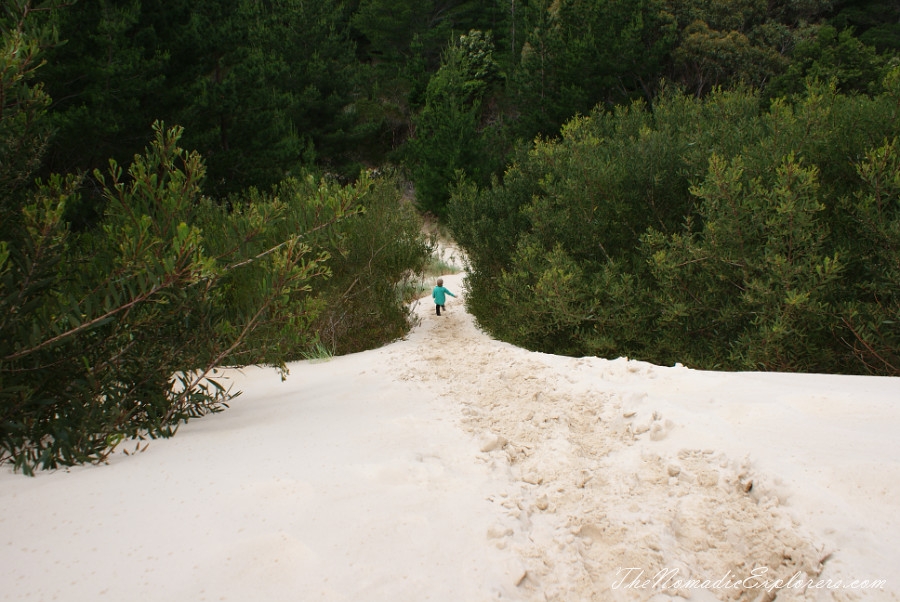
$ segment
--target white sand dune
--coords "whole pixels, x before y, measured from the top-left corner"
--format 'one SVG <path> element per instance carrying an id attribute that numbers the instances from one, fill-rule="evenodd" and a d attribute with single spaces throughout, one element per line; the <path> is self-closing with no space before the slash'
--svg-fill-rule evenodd
<path id="1" fill-rule="evenodd" d="M 272 370 L 255 368 L 230 375 L 241 394 L 228 411 L 183 425 L 175 439 L 154 441 L 143 454 L 113 456 L 108 464 L 22 477 L 4 468 L 0 478 L 0 601 L 380 601 L 384 602 L 522 600 L 898 600 L 900 591 L 900 378 L 705 372 L 620 359 L 569 358 L 533 353 L 491 340 L 475 328 L 460 299 L 451 299 L 447 314 L 437 318 L 427 298 L 416 308 L 422 322 L 406 339 L 377 350 L 325 361 L 294 363 L 285 383 Z M 453 275 L 444 284 L 459 294 L 463 278 Z M 883 587 L 863 589 L 857 581 L 884 581 Z M 776 588 L 764 580 L 781 579 L 791 587 Z"/>

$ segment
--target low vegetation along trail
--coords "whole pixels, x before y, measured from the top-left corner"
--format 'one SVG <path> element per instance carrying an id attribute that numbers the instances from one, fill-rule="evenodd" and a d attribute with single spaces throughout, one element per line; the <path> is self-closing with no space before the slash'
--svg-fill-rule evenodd
<path id="1" fill-rule="evenodd" d="M 492 545 L 514 554 L 521 564 L 510 578 L 528 600 L 660 600 L 682 595 L 691 599 L 773 600 L 814 599 L 810 592 L 762 589 L 759 579 L 745 580 L 765 566 L 764 579 L 786 581 L 799 572 L 812 579 L 822 574 L 827 555 L 782 509 L 777 496 L 756 488 L 749 467 L 714 450 L 682 448 L 672 452 L 664 443 L 675 425 L 653 407 L 648 394 L 672 386 L 667 375 L 684 368 L 664 368 L 625 359 L 567 358 L 530 352 L 487 338 L 464 310 L 461 276 L 445 277 L 445 286 L 458 295 L 438 318 L 430 299 L 422 299 L 417 309 L 421 323 L 409 338 L 414 345 L 397 345 L 390 351 L 400 380 L 422 381 L 460 410 L 460 423 L 480 441 L 479 460 L 496 473 L 497 490 L 489 498 L 502 518 L 485 534 Z M 688 579 L 719 582 L 719 586 L 679 583 Z"/>

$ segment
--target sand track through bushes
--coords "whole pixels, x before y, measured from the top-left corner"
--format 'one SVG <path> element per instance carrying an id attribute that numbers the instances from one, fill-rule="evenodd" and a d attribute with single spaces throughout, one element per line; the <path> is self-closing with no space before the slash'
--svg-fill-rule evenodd
<path id="1" fill-rule="evenodd" d="M 419 344 L 403 350 L 396 359 L 401 380 L 423 380 L 459 405 L 461 425 L 480 440 L 480 459 L 503 477 L 491 499 L 504 517 L 486 534 L 494 546 L 512 551 L 522 563 L 515 583 L 534 600 L 659 600 L 672 598 L 738 600 L 855 600 L 855 592 L 828 592 L 763 588 L 763 580 L 819 579 L 831 550 L 804 531 L 780 506 L 778 495 L 765 489 L 748 465 L 715 450 L 683 448 L 674 453 L 657 446 L 675 425 L 645 400 L 641 383 L 665 390 L 665 369 L 628 359 L 566 358 L 529 352 L 487 338 L 474 327 L 459 298 L 441 318 L 428 314 L 433 306 L 423 301 Z M 732 587 L 679 586 L 679 580 L 714 581 L 724 577 Z M 452 278 L 451 291 L 460 289 L 460 278 Z M 651 578 L 654 586 L 637 587 Z"/>

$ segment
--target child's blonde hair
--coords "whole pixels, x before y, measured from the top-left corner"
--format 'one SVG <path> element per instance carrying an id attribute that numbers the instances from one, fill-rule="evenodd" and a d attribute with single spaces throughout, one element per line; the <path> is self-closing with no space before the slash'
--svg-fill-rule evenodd
<path id="1" fill-rule="evenodd" d="M 438 278 L 437 282 L 437 286 L 441 286 L 443 285 L 443 281 L 442 278 Z"/>

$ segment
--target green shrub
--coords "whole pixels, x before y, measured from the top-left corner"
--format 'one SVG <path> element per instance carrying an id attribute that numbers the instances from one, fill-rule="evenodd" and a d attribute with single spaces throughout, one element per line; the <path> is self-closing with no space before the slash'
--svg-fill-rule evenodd
<path id="1" fill-rule="evenodd" d="M 55 177 L 40 187 L 22 211 L 23 232 L 4 244 L 0 293 L 0 460 L 11 460 L 23 471 L 102 459 L 124 438 L 170 436 L 182 421 L 221 409 L 229 393 L 210 376 L 219 364 L 262 362 L 280 365 L 312 337 L 308 326 L 317 306 L 310 284 L 327 274 L 325 251 L 313 251 L 299 233 L 325 227 L 354 212 L 352 196 L 318 195 L 295 204 L 309 221 L 298 220 L 278 198 L 251 202 L 242 210 L 229 211 L 199 196 L 203 167 L 200 157 L 177 147 L 181 129 L 156 126 L 154 143 L 124 171 L 112 162 L 108 175 L 94 174 L 103 191 L 106 208 L 98 227 L 73 233 L 63 218 L 68 203 L 76 199 L 76 179 Z"/>
<path id="2" fill-rule="evenodd" d="M 899 176 L 895 139 L 900 133 L 900 69 L 886 77 L 882 93 L 874 97 L 841 94 L 834 86 L 810 82 L 803 96 L 774 102 L 763 112 L 758 95 L 746 90 L 715 92 L 700 100 L 668 89 L 657 97 L 650 112 L 640 104 L 570 121 L 557 141 L 538 141 L 509 167 L 503 180 L 482 189 L 466 181 L 457 186 L 450 204 L 451 227 L 470 261 L 468 306 L 481 327 L 499 338 L 541 351 L 570 354 L 626 355 L 650 361 L 715 368 L 898 374 L 898 193 Z"/>
<path id="3" fill-rule="evenodd" d="M 422 233 L 422 220 L 411 205 L 402 203 L 399 182 L 393 175 L 373 180 L 364 174 L 351 188 L 358 194 L 357 202 L 361 211 L 345 218 L 333 228 L 317 233 L 316 246 L 329 254 L 330 279 L 317 283 L 315 290 L 320 313 L 310 328 L 338 355 L 375 348 L 404 336 L 411 326 L 411 315 L 407 304 L 406 291 L 413 282 L 420 281 L 432 251 L 431 243 Z"/>

